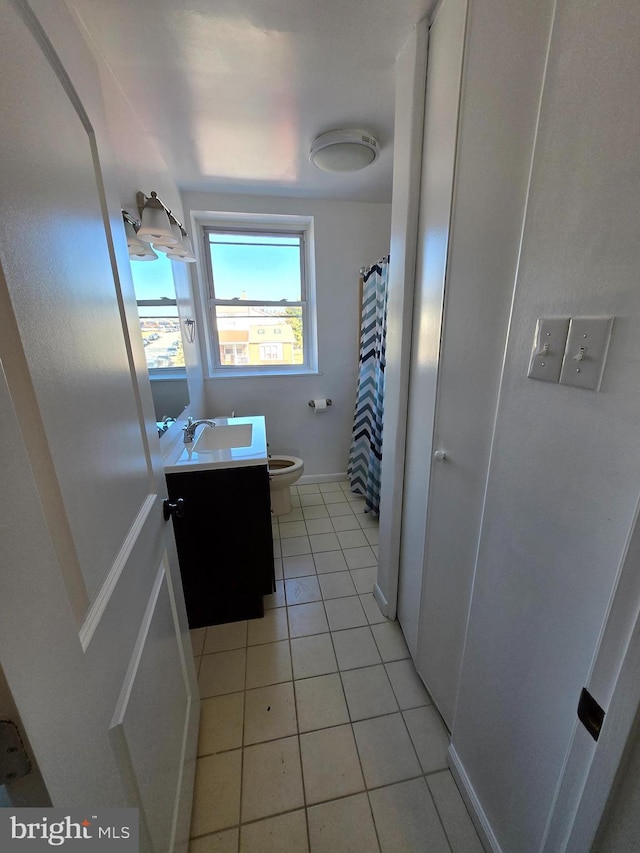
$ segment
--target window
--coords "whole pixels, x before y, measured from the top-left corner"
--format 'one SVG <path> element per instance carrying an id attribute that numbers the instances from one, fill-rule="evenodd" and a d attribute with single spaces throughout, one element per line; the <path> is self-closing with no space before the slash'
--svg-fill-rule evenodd
<path id="1" fill-rule="evenodd" d="M 132 262 L 131 267 L 138 308 L 142 338 L 148 367 L 152 376 L 174 374 L 184 374 L 184 355 L 171 262 L 165 255 L 158 254 L 158 260 L 148 263 Z"/>
<path id="2" fill-rule="evenodd" d="M 215 224 L 203 224 L 207 296 L 209 309 L 211 370 L 213 375 L 249 375 L 311 372 L 316 370 L 315 321 L 310 243 L 311 237 L 311 221 L 309 217 L 285 218 L 253 216 L 248 219 L 222 214 L 215 216 Z"/>

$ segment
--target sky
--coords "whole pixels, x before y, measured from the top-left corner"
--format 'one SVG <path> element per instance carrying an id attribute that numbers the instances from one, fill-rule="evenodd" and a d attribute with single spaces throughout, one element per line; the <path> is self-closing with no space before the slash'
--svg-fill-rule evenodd
<path id="1" fill-rule="evenodd" d="M 246 299 L 259 301 L 265 299 L 278 301 L 283 299 L 300 301 L 300 249 L 296 238 L 273 236 L 228 235 L 212 234 L 213 240 L 224 240 L 225 244 L 216 242 L 211 248 L 217 298 L 226 299 L 242 298 L 243 291 Z M 131 266 L 137 299 L 176 298 L 172 273 L 172 262 L 158 251 L 158 260 L 150 262 L 132 261 Z"/>

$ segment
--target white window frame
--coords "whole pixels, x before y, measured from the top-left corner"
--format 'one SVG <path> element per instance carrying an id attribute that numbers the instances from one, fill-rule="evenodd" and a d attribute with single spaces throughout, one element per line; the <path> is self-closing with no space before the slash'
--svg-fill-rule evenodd
<path id="1" fill-rule="evenodd" d="M 313 217 L 270 214 L 254 214 L 202 211 L 192 211 L 193 234 L 198 234 L 196 250 L 198 261 L 198 274 L 203 318 L 207 333 L 204 345 L 209 378 L 253 376 L 318 374 L 317 351 L 317 322 Z M 238 304 L 214 299 L 212 293 L 212 278 L 208 234 L 212 230 L 231 232 L 236 231 L 255 234 L 294 234 L 301 237 L 301 301 L 282 303 L 263 300 L 257 302 L 247 301 L 247 305 L 283 304 L 289 307 L 302 307 L 303 338 L 303 363 L 298 365 L 267 364 L 263 365 L 225 366 L 220 363 L 220 352 L 217 326 L 214 320 L 214 306 L 218 304 Z"/>

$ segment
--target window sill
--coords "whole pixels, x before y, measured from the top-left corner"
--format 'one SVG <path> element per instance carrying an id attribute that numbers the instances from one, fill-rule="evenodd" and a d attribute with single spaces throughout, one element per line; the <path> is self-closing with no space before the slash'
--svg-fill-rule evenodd
<path id="1" fill-rule="evenodd" d="M 298 368 L 290 370 L 263 370 L 259 371 L 237 370 L 232 369 L 221 371 L 212 371 L 207 378 L 210 379 L 253 378 L 266 377 L 284 377 L 299 376 L 322 375 L 319 370 L 306 368 Z"/>
<path id="2" fill-rule="evenodd" d="M 169 380 L 186 380 L 186 368 L 151 368 L 149 372 L 150 381 Z"/>

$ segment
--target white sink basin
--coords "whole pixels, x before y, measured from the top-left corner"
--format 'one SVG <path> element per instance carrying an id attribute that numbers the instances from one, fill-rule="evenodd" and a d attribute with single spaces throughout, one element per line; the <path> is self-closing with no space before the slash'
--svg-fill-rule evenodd
<path id="1" fill-rule="evenodd" d="M 221 450 L 246 447 L 252 446 L 252 423 L 244 424 L 220 425 L 213 427 L 199 427 L 199 433 L 193 445 L 193 451 L 199 454 L 210 453 Z"/>

